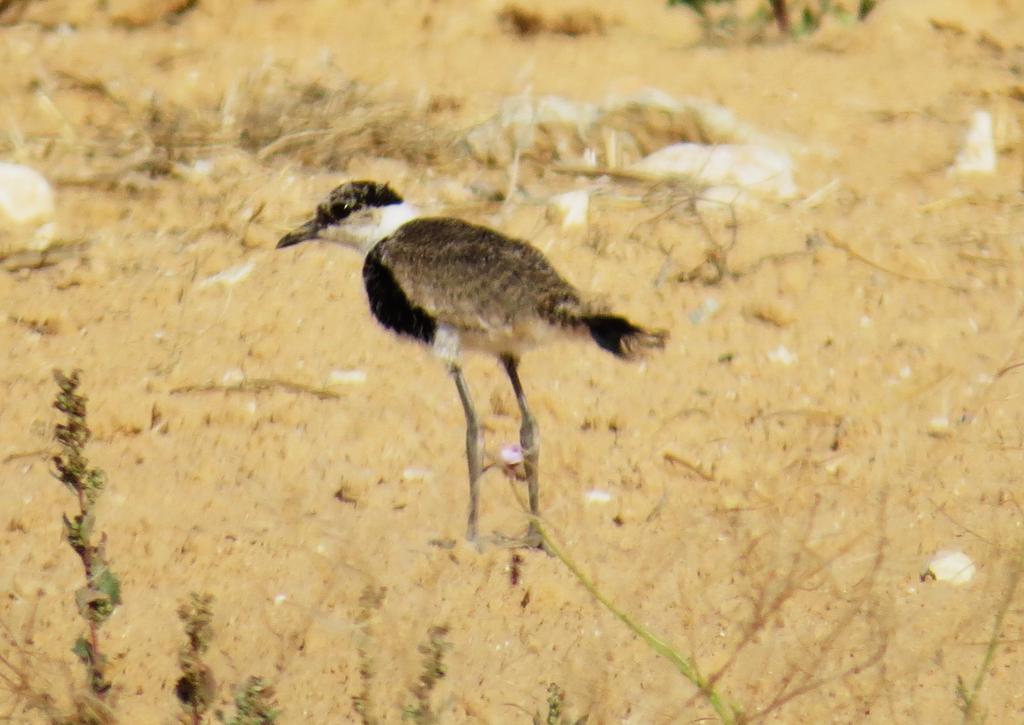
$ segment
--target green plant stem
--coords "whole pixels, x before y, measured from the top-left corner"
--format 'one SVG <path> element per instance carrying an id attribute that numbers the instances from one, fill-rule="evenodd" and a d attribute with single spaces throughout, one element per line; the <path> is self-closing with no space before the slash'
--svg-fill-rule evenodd
<path id="1" fill-rule="evenodd" d="M 120 602 L 119 584 L 108 568 L 104 556 L 105 536 L 101 535 L 99 545 L 93 543 L 94 510 L 97 499 L 103 487 L 103 473 L 98 469 L 90 469 L 83 451 L 91 436 L 86 417 L 87 411 L 86 398 L 79 394 L 80 374 L 76 369 L 69 377 L 55 369 L 54 376 L 60 390 L 53 406 L 66 416 L 65 422 L 57 424 L 54 435 L 62 450 L 53 459 L 56 468 L 55 477 L 75 494 L 80 512 L 72 519 L 64 518 L 66 541 L 81 559 L 87 585 L 76 594 L 76 600 L 88 627 L 88 635 L 77 639 L 73 651 L 86 667 L 91 692 L 98 702 L 104 702 L 111 685 L 104 677 L 105 659 L 100 649 L 98 629 Z"/>
<path id="2" fill-rule="evenodd" d="M 92 656 L 88 666 L 91 683 L 104 683 L 104 669 L 102 655 L 99 648 L 98 623 L 91 618 L 87 618 Z M 92 587 L 94 583 L 92 554 L 93 550 L 92 543 L 87 541 L 84 546 L 81 555 L 87 586 Z M 80 513 L 83 518 L 88 514 L 88 504 L 85 494 L 85 488 L 80 486 L 77 491 Z M 90 687 L 101 702 L 105 700 L 107 692 L 103 687 Z"/>
<path id="3" fill-rule="evenodd" d="M 1024 542 L 1022 542 L 1014 561 L 1005 594 L 996 615 L 991 636 L 986 649 L 982 664 L 970 692 L 966 697 L 963 712 L 962 724 L 967 725 L 972 722 L 976 712 L 976 703 L 985 679 L 994 658 L 1002 633 L 1003 621 L 1013 601 L 1024 570 Z"/>
<path id="4" fill-rule="evenodd" d="M 611 613 L 652 648 L 656 653 L 670 661 L 683 676 L 696 686 L 715 711 L 721 722 L 727 725 L 736 725 L 740 720 L 740 712 L 719 694 L 711 683 L 699 673 L 697 666 L 692 660 L 686 657 L 620 609 L 606 597 L 582 571 L 577 564 L 562 552 L 547 533 L 539 521 L 535 520 L 534 524 L 541 537 L 546 550 L 561 561 L 572 573 L 587 591 Z"/>

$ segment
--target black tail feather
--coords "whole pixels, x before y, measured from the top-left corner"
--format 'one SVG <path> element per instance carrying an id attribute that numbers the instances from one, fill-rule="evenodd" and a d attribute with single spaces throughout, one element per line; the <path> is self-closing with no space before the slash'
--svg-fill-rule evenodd
<path id="1" fill-rule="evenodd" d="M 582 319 L 587 326 L 592 337 L 599 346 L 617 356 L 629 359 L 639 357 L 645 350 L 663 348 L 668 335 L 666 331 L 649 331 L 635 325 L 621 316 L 609 315 L 592 315 Z"/>

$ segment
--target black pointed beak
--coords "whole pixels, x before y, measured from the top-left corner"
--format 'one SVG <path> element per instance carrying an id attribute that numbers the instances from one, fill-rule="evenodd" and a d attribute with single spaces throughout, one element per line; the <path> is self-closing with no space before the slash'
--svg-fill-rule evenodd
<path id="1" fill-rule="evenodd" d="M 284 236 L 279 241 L 276 246 L 277 249 L 288 247 L 306 241 L 317 238 L 322 226 L 313 218 Z"/>

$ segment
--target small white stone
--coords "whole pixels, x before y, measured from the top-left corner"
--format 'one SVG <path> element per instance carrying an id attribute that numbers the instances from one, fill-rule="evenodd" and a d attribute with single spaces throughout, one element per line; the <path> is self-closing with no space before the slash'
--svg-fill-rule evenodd
<path id="1" fill-rule="evenodd" d="M 222 283 L 229 286 L 233 285 L 245 278 L 251 273 L 255 266 L 254 261 L 250 261 L 237 265 L 210 276 L 201 281 L 199 287 L 206 287 L 218 283 Z"/>
<path id="2" fill-rule="evenodd" d="M 661 148 L 632 165 L 631 170 L 651 178 L 685 177 L 709 187 L 719 186 L 734 187 L 780 200 L 791 199 L 799 193 L 793 178 L 794 163 L 787 153 L 776 149 L 750 144 L 727 144 L 709 145 L 693 143 L 680 143 Z"/>
<path id="3" fill-rule="evenodd" d="M 233 368 L 226 371 L 222 376 L 221 381 L 223 385 L 228 386 L 240 385 L 245 379 L 245 372 L 238 368 Z"/>
<path id="4" fill-rule="evenodd" d="M 552 197 L 550 201 L 552 210 L 561 220 L 562 229 L 573 229 L 585 227 L 588 221 L 589 203 L 589 193 L 585 190 L 575 190 Z"/>
<path id="5" fill-rule="evenodd" d="M 731 213 L 731 209 L 740 207 L 750 209 L 758 206 L 758 202 L 755 197 L 740 187 L 733 185 L 718 185 L 708 187 L 702 190 L 696 200 L 697 210 L 703 214 L 716 214 Z"/>
<path id="6" fill-rule="evenodd" d="M 195 183 L 210 178 L 215 169 L 215 164 L 213 160 L 207 159 L 201 159 L 189 164 L 178 164 L 175 168 L 176 173 L 191 182 Z M 244 215 L 247 210 L 243 210 Z"/>
<path id="7" fill-rule="evenodd" d="M 284 603 L 288 599 L 287 595 L 283 593 L 280 593 L 275 596 L 273 601 L 275 605 L 280 605 Z"/>
<path id="8" fill-rule="evenodd" d="M 970 558 L 962 552 L 954 550 L 940 550 L 931 558 L 921 578 L 931 578 L 956 585 L 963 585 L 969 583 L 973 578 L 976 572 L 976 566 Z"/>
<path id="9" fill-rule="evenodd" d="M 424 467 L 409 467 L 403 470 L 402 478 L 407 481 L 422 480 L 427 480 L 433 477 L 433 473 L 431 469 Z"/>
<path id="10" fill-rule="evenodd" d="M 47 248 L 52 241 L 56 230 L 53 220 L 55 213 L 54 193 L 49 183 L 40 173 L 26 166 L 0 162 L 0 242 L 5 237 L 13 237 L 17 246 L 8 251 L 19 249 L 41 250 Z"/>
<path id="11" fill-rule="evenodd" d="M 699 307 L 689 313 L 689 319 L 694 324 L 699 324 L 714 315 L 720 308 L 720 303 L 713 297 L 708 297 L 703 301 Z"/>
<path id="12" fill-rule="evenodd" d="M 0 162 L 0 213 L 10 221 L 16 224 L 23 224 L 51 219 L 54 213 L 55 207 L 53 192 L 48 182 L 41 174 L 30 167 Z"/>
<path id="13" fill-rule="evenodd" d="M 607 503 L 611 501 L 613 497 L 610 492 L 598 489 L 591 489 L 584 494 L 584 498 L 587 503 Z"/>
<path id="14" fill-rule="evenodd" d="M 953 173 L 984 173 L 989 174 L 995 172 L 997 160 L 992 117 L 987 111 L 977 110 L 972 114 L 970 126 L 965 137 L 963 146 L 957 155 L 950 170 Z"/>
<path id="15" fill-rule="evenodd" d="M 344 370 L 338 369 L 332 369 L 328 376 L 327 385 L 342 385 L 361 384 L 365 383 L 367 379 L 367 375 L 365 371 L 357 369 Z"/>
<path id="16" fill-rule="evenodd" d="M 790 366 L 796 363 L 799 357 L 782 344 L 775 349 L 768 352 L 767 355 L 770 361 L 778 363 L 786 366 Z"/>
<path id="17" fill-rule="evenodd" d="M 939 437 L 948 436 L 951 432 L 951 428 L 949 418 L 943 415 L 944 416 L 934 416 L 928 423 L 928 434 L 934 436 Z"/>
<path id="18" fill-rule="evenodd" d="M 209 176 L 213 171 L 215 167 L 215 162 L 211 159 L 197 159 L 192 165 L 192 171 L 199 176 Z"/>

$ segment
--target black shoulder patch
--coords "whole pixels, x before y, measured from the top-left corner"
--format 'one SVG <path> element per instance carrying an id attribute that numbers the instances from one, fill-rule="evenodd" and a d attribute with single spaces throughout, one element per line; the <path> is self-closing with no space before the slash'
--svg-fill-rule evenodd
<path id="1" fill-rule="evenodd" d="M 391 271 L 381 260 L 380 243 L 366 257 L 363 268 L 363 279 L 371 310 L 374 316 L 383 326 L 400 334 L 414 338 L 428 344 L 432 343 L 437 327 L 437 321 L 423 309 L 413 305 L 395 279 Z"/>

